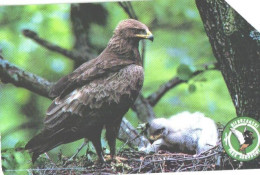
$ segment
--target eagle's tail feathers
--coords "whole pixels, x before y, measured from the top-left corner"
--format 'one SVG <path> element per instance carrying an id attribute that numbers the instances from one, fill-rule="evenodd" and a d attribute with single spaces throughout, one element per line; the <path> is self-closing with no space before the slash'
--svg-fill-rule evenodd
<path id="1" fill-rule="evenodd" d="M 64 137 L 68 136 L 68 132 L 64 130 L 60 130 L 56 132 L 51 134 L 47 134 L 48 132 L 49 131 L 44 131 L 34 137 L 26 144 L 25 149 L 28 150 L 33 153 L 32 160 L 33 164 L 39 156 L 39 155 L 52 149 L 64 143 L 62 140 Z"/>

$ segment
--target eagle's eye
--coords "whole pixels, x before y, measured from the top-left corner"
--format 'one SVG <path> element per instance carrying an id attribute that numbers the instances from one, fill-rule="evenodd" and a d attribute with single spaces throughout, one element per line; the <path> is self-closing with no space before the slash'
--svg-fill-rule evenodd
<path id="1" fill-rule="evenodd" d="M 146 35 L 146 31 L 143 29 L 136 29 L 135 32 L 135 34 L 139 34 Z"/>
<path id="2" fill-rule="evenodd" d="M 132 33 L 136 35 L 137 34 L 145 35 L 146 34 L 146 30 L 138 28 L 131 28 L 129 29 L 133 32 Z"/>
<path id="3" fill-rule="evenodd" d="M 165 129 L 166 128 L 160 128 L 162 129 L 157 129 L 154 133 L 154 135 L 158 135 L 162 133 Z"/>

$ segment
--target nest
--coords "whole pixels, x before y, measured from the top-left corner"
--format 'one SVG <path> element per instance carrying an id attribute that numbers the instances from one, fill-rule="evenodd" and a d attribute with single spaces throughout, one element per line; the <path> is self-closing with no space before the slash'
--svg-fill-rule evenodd
<path id="1" fill-rule="evenodd" d="M 230 159 L 223 151 L 220 143 L 219 145 L 197 156 L 179 153 L 172 153 L 165 151 L 161 151 L 155 154 L 148 154 L 131 149 L 125 149 L 121 151 L 117 154 L 117 161 L 107 161 L 107 163 L 103 165 L 95 164 L 89 160 L 88 156 L 82 156 L 78 157 L 74 160 L 68 161 L 68 157 L 61 156 L 59 162 L 54 164 L 49 158 L 43 158 L 42 156 L 35 169 L 27 170 L 34 174 L 44 175 L 51 174 L 70 174 L 74 175 L 81 174 L 116 174 L 121 173 L 126 174 L 149 173 L 179 172 L 190 171 L 208 171 L 226 169 L 237 169 L 242 166 L 240 162 L 236 162 Z M 104 156 L 109 158 L 109 155 Z"/>
<path id="2" fill-rule="evenodd" d="M 157 173 L 172 172 L 195 171 L 204 171 L 215 170 L 216 166 L 217 156 L 219 152 L 218 151 L 218 147 L 215 147 L 215 148 L 201 154 L 202 155 L 196 156 L 179 153 L 172 153 L 164 151 L 161 151 L 158 153 L 150 155 L 141 154 L 137 152 L 127 151 L 122 152 L 122 157 L 128 157 L 132 154 L 136 154 L 138 155 L 134 158 L 128 159 L 128 163 L 132 166 L 131 170 L 127 173 L 133 174 L 131 173 Z"/>
<path id="3" fill-rule="evenodd" d="M 218 145 L 209 150 L 198 155 L 197 156 L 180 153 L 173 153 L 166 151 L 161 151 L 157 153 L 153 154 L 148 154 L 130 148 L 121 150 L 119 152 L 117 155 L 117 161 L 110 161 L 108 160 L 106 164 L 101 165 L 93 163 L 94 162 L 92 157 L 95 153 L 87 151 L 87 155 L 76 157 L 75 160 L 69 160 L 69 158 L 62 155 L 62 153 L 59 154 L 59 160 L 56 164 L 52 160 L 45 156 L 41 156 L 37 162 L 34 169 L 26 170 L 32 174 L 46 175 L 61 174 L 68 175 L 95 174 L 117 174 L 121 173 L 126 174 L 151 173 L 181 172 L 200 171 L 227 170 L 231 169 L 258 168 L 260 167 L 260 157 L 252 161 L 244 163 L 239 161 L 233 160 L 226 154 L 222 147 L 221 143 L 219 141 Z M 218 128 L 219 135 L 221 135 L 223 128 Z M 109 157 L 109 155 L 105 155 L 105 157 Z"/>

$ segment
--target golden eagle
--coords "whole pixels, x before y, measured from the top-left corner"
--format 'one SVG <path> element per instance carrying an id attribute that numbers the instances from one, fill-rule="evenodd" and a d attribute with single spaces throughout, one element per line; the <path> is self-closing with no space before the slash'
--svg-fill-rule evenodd
<path id="1" fill-rule="evenodd" d="M 44 128 L 41 133 L 32 138 L 24 148 L 33 153 L 32 160 L 34 163 L 39 155 L 52 149 L 60 145 L 78 140 L 82 138 L 92 141 L 97 153 L 99 162 L 104 162 L 103 153 L 101 143 L 101 132 L 104 127 L 106 130 L 106 137 L 110 150 L 110 155 L 113 160 L 116 151 L 115 149 L 116 137 L 118 133 L 123 116 L 133 104 L 139 93 L 143 84 L 143 69 L 138 47 L 140 39 L 148 39 L 153 40 L 153 36 L 146 25 L 134 19 L 128 19 L 120 22 L 114 31 L 114 33 L 107 46 L 104 50 L 98 57 L 83 64 L 70 74 L 60 79 L 57 83 L 53 85 L 50 91 L 50 95 L 55 98 L 47 111 L 44 123 Z"/>

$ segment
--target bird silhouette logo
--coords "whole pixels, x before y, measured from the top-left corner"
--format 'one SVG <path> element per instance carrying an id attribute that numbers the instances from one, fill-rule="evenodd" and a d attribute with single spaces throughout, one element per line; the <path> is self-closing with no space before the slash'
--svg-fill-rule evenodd
<path id="1" fill-rule="evenodd" d="M 240 131 L 233 128 L 230 128 L 231 131 L 235 136 L 238 140 L 240 145 L 239 151 L 245 154 L 246 154 L 246 148 L 247 148 L 252 145 L 253 141 L 255 137 L 252 135 L 255 134 L 251 131 L 247 130 L 247 127 L 244 127 L 244 131 L 242 132 L 240 132 Z"/>
<path id="2" fill-rule="evenodd" d="M 222 135 L 222 144 L 224 149 L 229 156 L 237 160 L 244 161 L 248 161 L 254 159 L 260 155 L 260 126 L 259 122 L 251 118 L 247 117 L 236 117 L 236 118 L 232 120 L 226 125 Z"/>

